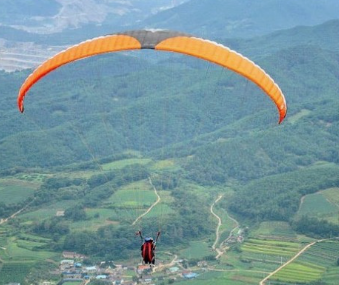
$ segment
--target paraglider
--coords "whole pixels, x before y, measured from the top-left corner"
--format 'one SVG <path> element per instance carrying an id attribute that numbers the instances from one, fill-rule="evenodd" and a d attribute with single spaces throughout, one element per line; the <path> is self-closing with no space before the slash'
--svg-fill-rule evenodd
<path id="1" fill-rule="evenodd" d="M 105 53 L 121 51 L 144 49 L 181 53 L 209 61 L 231 70 L 245 77 L 260 87 L 275 104 L 279 113 L 279 123 L 281 123 L 285 117 L 287 112 L 287 107 L 284 95 L 279 87 L 274 81 L 263 69 L 247 58 L 223 45 L 217 43 L 178 32 L 163 30 L 135 30 L 99 37 L 82 42 L 71 47 L 55 55 L 43 63 L 32 72 L 27 78 L 21 87 L 18 95 L 17 102 L 20 112 L 24 112 L 24 98 L 31 87 L 43 77 L 52 71 L 64 65 L 77 60 Z"/>
<path id="2" fill-rule="evenodd" d="M 142 242 L 143 242 L 141 246 L 141 254 L 143 261 L 144 264 L 149 264 L 150 266 L 155 264 L 155 254 L 156 244 L 158 239 L 160 235 L 160 232 L 157 232 L 156 240 L 154 241 L 152 237 L 149 237 L 143 238 L 141 231 L 139 231 L 135 234 L 140 236 Z"/>
<path id="3" fill-rule="evenodd" d="M 279 125 L 284 119 L 287 112 L 287 106 L 285 98 L 280 88 L 275 82 L 264 70 L 249 59 L 223 45 L 207 40 L 189 35 L 184 33 L 165 30 L 135 30 L 94 38 L 75 45 L 53 56 L 44 62 L 39 66 L 26 78 L 19 91 L 17 102 L 20 112 L 24 113 L 24 99 L 30 89 L 42 78 L 54 70 L 69 63 L 82 59 L 102 54 L 121 51 L 146 49 L 179 53 L 191 56 L 211 62 L 221 66 L 241 75 L 257 85 L 271 99 L 278 109 L 279 117 Z M 144 264 L 148 264 L 151 266 L 155 264 L 155 254 L 156 244 L 161 232 L 158 232 L 155 240 L 150 237 L 144 239 L 140 230 L 137 234 L 141 237 L 142 242 L 141 249 L 141 254 Z"/>

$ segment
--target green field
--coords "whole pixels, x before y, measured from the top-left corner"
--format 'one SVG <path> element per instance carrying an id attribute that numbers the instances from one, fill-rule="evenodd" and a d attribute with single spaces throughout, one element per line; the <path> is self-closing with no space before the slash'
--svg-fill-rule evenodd
<path id="1" fill-rule="evenodd" d="M 1 178 L 0 183 L 0 201 L 5 203 L 6 204 L 14 204 L 19 203 L 24 201 L 28 198 L 33 196 L 34 192 L 37 188 L 37 184 L 36 183 L 26 182 L 20 180 L 14 179 L 10 179 L 6 180 Z"/>
<path id="2" fill-rule="evenodd" d="M 288 265 L 281 270 L 272 277 L 271 279 L 285 282 L 292 282 L 290 283 L 297 282 L 306 283 L 320 279 L 322 275 L 326 268 L 325 267 L 317 266 L 312 264 L 297 262 L 295 262 Z"/>
<path id="3" fill-rule="evenodd" d="M 265 256 L 270 256 L 274 255 L 284 257 L 291 257 L 295 254 L 300 250 L 300 246 L 298 243 L 292 242 L 288 242 L 273 240 L 266 240 L 254 239 L 252 238 L 247 240 L 242 244 L 241 248 L 244 253 L 252 253 L 259 254 Z"/>
<path id="4" fill-rule="evenodd" d="M 193 241 L 195 242 L 190 242 L 190 243 L 189 247 L 181 251 L 180 252 L 180 256 L 184 257 L 188 259 L 202 259 L 206 256 L 213 255 L 215 255 L 215 253 L 211 248 L 207 242 L 203 241 Z"/>
<path id="5" fill-rule="evenodd" d="M 232 264 L 236 268 L 241 268 L 250 270 L 263 272 L 267 272 L 266 275 L 276 269 L 282 264 L 286 262 L 300 250 L 300 244 L 296 242 L 291 242 L 283 240 L 263 239 L 248 238 L 240 247 L 240 252 L 234 252 L 233 260 L 226 261 L 228 260 L 223 259 L 223 262 L 228 262 Z M 239 261 L 236 260 L 238 257 Z"/>
<path id="6" fill-rule="evenodd" d="M 11 261 L 15 260 L 20 261 L 26 261 L 30 262 L 43 260 L 51 257 L 57 254 L 56 253 L 47 251 L 40 250 L 36 251 L 37 250 L 31 250 L 36 246 L 44 245 L 42 243 L 32 242 L 14 238 L 9 238 L 6 246 L 6 250 L 0 251 L 0 258 L 4 261 Z"/>
<path id="7" fill-rule="evenodd" d="M 44 205 L 33 211 L 25 213 L 19 215 L 19 217 L 24 219 L 27 220 L 40 220 L 43 218 L 48 218 L 56 216 L 58 210 L 59 211 L 63 211 L 77 204 L 78 202 L 74 200 L 68 200 L 66 201 L 62 201 L 58 202 L 48 205 Z"/>
<path id="8" fill-rule="evenodd" d="M 39 262 L 54 257 L 56 253 L 39 250 L 34 249 L 37 247 L 45 245 L 45 243 L 40 242 L 36 242 L 25 240 L 13 238 L 9 238 L 4 248 L 1 248 L 0 253 L 0 258 L 3 262 L 0 266 L 0 284 L 2 285 L 7 284 L 11 282 L 17 282 L 25 285 L 25 278 L 33 267 Z"/>
<path id="9" fill-rule="evenodd" d="M 325 217 L 328 221 L 335 224 L 339 224 L 339 188 L 329 188 L 331 189 L 327 189 L 321 192 L 324 197 L 333 205 L 336 207 L 335 213 L 332 213 L 332 214 Z"/>
<path id="10" fill-rule="evenodd" d="M 287 222 L 273 221 L 269 221 L 271 222 L 262 222 L 259 227 L 251 232 L 249 236 L 254 237 L 265 239 L 274 239 L 291 241 L 295 241 L 297 240 L 297 236 L 290 226 Z"/>
<path id="11" fill-rule="evenodd" d="M 135 208 L 142 208 L 151 206 L 155 202 L 157 198 L 154 192 L 152 187 L 147 180 L 135 182 L 121 188 L 110 197 L 107 201 L 107 203 L 120 207 Z"/>
<path id="12" fill-rule="evenodd" d="M 95 208 L 86 208 L 85 211 L 87 215 L 88 219 L 83 221 L 72 222 L 70 225 L 70 229 L 73 230 L 83 230 L 85 229 L 91 231 L 95 231 L 100 227 L 108 225 L 113 225 L 119 223 L 113 221 L 116 214 L 114 210 L 115 209 Z"/>
<path id="13" fill-rule="evenodd" d="M 339 208 L 339 188 L 330 188 L 321 192 L 330 202 L 338 206 Z"/>
<path id="14" fill-rule="evenodd" d="M 315 193 L 317 194 L 313 194 L 305 196 L 299 210 L 297 215 L 300 216 L 306 215 L 309 216 L 316 216 L 322 218 L 324 218 L 330 216 L 337 216 L 339 209 L 336 205 L 332 204 L 322 193 Z"/>
<path id="15" fill-rule="evenodd" d="M 328 241 L 319 242 L 314 245 L 305 252 L 294 261 L 272 276 L 271 280 L 287 282 L 292 284 L 296 282 L 304 283 L 313 282 L 326 279 L 328 283 L 325 284 L 338 284 L 338 275 L 335 274 L 338 272 L 337 262 L 339 255 L 339 241 L 332 241 L 328 240 Z"/>
<path id="16" fill-rule="evenodd" d="M 29 262 L 7 262 L 0 266 L 0 285 L 4 285 L 13 282 L 17 283 L 24 284 L 24 282 L 25 278 L 34 264 Z"/>
<path id="17" fill-rule="evenodd" d="M 339 267 L 331 267 L 326 270 L 327 271 L 323 274 L 322 279 L 322 280 L 328 284 L 335 285 L 338 283 L 339 275 Z"/>
<path id="18" fill-rule="evenodd" d="M 148 180 L 141 181 L 135 182 L 121 188 L 116 192 L 104 203 L 105 207 L 109 207 L 111 209 L 111 213 L 110 220 L 121 222 L 132 223 L 137 217 L 145 212 L 152 205 L 157 201 L 157 197 L 152 186 L 150 184 Z M 152 217 L 161 217 L 168 214 L 172 213 L 173 211 L 169 205 L 168 205 L 173 199 L 168 191 L 159 191 L 158 194 L 161 198 L 161 202 L 156 205 L 144 218 L 145 219 Z"/>
<path id="19" fill-rule="evenodd" d="M 144 159 L 140 158 L 130 158 L 132 159 L 128 159 L 120 160 L 108 163 L 102 165 L 103 170 L 107 171 L 108 170 L 112 170 L 121 169 L 127 166 L 138 164 L 144 165 L 148 164 L 152 162 L 152 160 L 147 158 Z"/>
<path id="20" fill-rule="evenodd" d="M 178 168 L 178 166 L 175 162 L 174 160 L 168 159 L 166 160 L 162 160 L 154 162 L 150 168 L 152 171 L 167 170 L 174 170 Z"/>
<path id="21" fill-rule="evenodd" d="M 174 283 L 176 284 L 185 285 L 183 284 L 198 285 L 222 285 L 226 284 L 233 285 L 257 285 L 262 278 L 262 272 L 256 272 L 244 270 L 228 270 L 230 271 L 225 270 L 225 271 L 198 272 L 196 273 L 200 274 L 194 279 L 190 280 L 185 280 Z"/>

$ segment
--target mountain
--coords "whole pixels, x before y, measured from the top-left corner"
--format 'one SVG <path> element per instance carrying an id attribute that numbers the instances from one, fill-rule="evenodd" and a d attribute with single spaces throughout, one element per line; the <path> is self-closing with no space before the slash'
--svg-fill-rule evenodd
<path id="1" fill-rule="evenodd" d="M 5 155 L 1 158 L 3 169 L 12 167 L 17 164 L 31 166 L 45 165 L 46 161 L 42 161 L 34 155 L 34 149 L 40 144 L 51 156 L 47 164 L 51 166 L 70 163 L 74 160 L 79 162 L 92 159 L 87 147 L 96 148 L 98 136 L 105 133 L 97 156 L 102 157 L 110 151 L 120 152 L 129 148 L 155 152 L 164 148 L 174 149 L 174 153 L 190 140 L 196 137 L 195 142 L 198 146 L 208 141 L 215 142 L 221 137 L 250 135 L 252 130 L 264 128 L 271 122 L 267 118 L 276 114 L 269 108 L 269 100 L 263 100 L 255 87 L 231 73 L 221 73 L 220 69 L 210 67 L 202 62 L 180 57 L 160 57 L 154 62 L 148 60 L 147 52 L 142 59 L 137 56 L 118 55 L 114 57 L 106 56 L 77 62 L 50 74 L 33 89 L 27 100 L 31 100 L 26 112 L 32 111 L 30 118 L 34 123 L 33 125 L 22 117 L 15 108 L 13 98 L 27 72 L 3 75 L 3 83 L 1 92 L 3 96 L 1 127 L 2 131 L 0 148 Z M 254 41 L 261 41 L 261 50 L 266 50 L 266 56 L 260 55 L 259 63 L 279 84 L 286 95 L 290 117 L 297 116 L 304 108 L 309 114 L 317 103 L 321 108 L 327 102 L 335 101 L 338 88 L 337 76 L 339 72 L 338 63 L 338 52 L 335 44 L 324 46 L 320 43 L 316 45 L 320 32 L 325 36 L 333 36 L 339 23 L 333 22 L 307 29 L 308 33 L 303 36 L 305 41 L 312 44 L 301 44 L 292 39 L 297 36 L 293 30 L 274 33 L 265 37 L 265 41 L 260 37 L 249 42 L 245 40 L 241 43 L 243 51 L 250 50 Z M 296 45 L 275 51 L 281 38 Z M 73 140 L 75 125 L 82 137 L 88 141 L 85 145 L 81 140 Z M 53 137 L 53 146 L 47 150 L 44 146 Z M 25 146 L 25 150 L 16 146 L 19 139 Z M 54 96 L 49 98 L 45 90 L 53 90 Z M 159 87 L 160 81 L 164 89 L 159 98 Z M 44 129 L 45 136 L 40 136 L 40 128 Z M 170 116 L 164 121 L 163 115 Z M 120 67 L 112 70 L 111 66 Z M 43 119 L 50 116 L 50 121 Z M 248 98 L 249 93 L 255 94 Z M 101 100 L 93 101 L 96 97 Z M 107 127 L 110 131 L 104 132 Z"/>
<path id="2" fill-rule="evenodd" d="M 339 2 L 334 0 L 316 1 L 301 0 L 297 1 L 289 0 L 252 1 L 248 0 L 216 0 L 212 2 L 208 0 L 153 1 L 145 0 L 124 1 L 110 0 L 105 1 L 93 0 L 76 0 L 68 1 L 64 0 L 28 1 L 13 1 L 5 0 L 0 2 L 0 47 L 2 58 L 0 65 L 0 69 L 11 71 L 34 67 L 48 57 L 70 45 L 91 38 L 124 30 L 147 28 L 162 28 L 182 31 L 206 38 L 223 42 L 232 47 L 232 43 L 241 50 L 243 41 L 239 42 L 232 38 L 247 38 L 249 42 L 244 44 L 249 56 L 265 55 L 265 51 L 260 49 L 262 42 L 266 40 L 265 35 L 278 30 L 287 29 L 286 33 L 295 33 L 294 37 L 280 33 L 275 40 L 276 44 L 276 50 L 307 40 L 307 26 L 316 25 L 332 19 L 338 19 Z M 322 41 L 337 43 L 322 35 L 320 31 L 315 41 Z M 289 43 L 288 39 L 293 39 L 293 44 Z M 296 27 L 293 32 L 288 29 Z M 268 36 L 271 41 L 273 36 Z M 264 36 L 258 39 L 258 35 Z"/>
<path id="3" fill-rule="evenodd" d="M 317 46 L 322 49 L 337 51 L 339 50 L 339 43 L 336 38 L 339 32 L 339 20 L 331 20 L 320 25 L 307 27 L 308 26 L 301 26 L 290 29 L 274 32 L 269 34 L 248 39 L 227 39 L 221 38 L 217 40 L 225 45 L 230 47 L 243 53 L 250 57 L 254 57 L 256 58 L 269 55 L 278 51 L 284 49 L 300 45 Z"/>
<path id="4" fill-rule="evenodd" d="M 235 0 L 182 0 L 178 1 L 168 0 L 164 1 L 148 0 L 121 1 L 113 0 L 102 1 L 96 0 L 74 0 L 70 1 L 62 0 L 52 0 L 37 2 L 32 0 L 26 1 L 13 1 L 5 0 L 0 2 L 0 26 L 1 38 L 22 41 L 31 41 L 47 44 L 68 44 L 96 36 L 123 30 L 144 28 L 171 29 L 191 33 L 201 37 L 214 38 L 248 38 L 298 26 L 314 26 L 333 19 L 338 19 L 339 2 L 335 0 L 326 0 L 322 1 L 312 0 L 271 0 L 267 1 Z M 56 34 L 51 37 L 47 34 L 54 34 L 62 32 L 62 38 Z"/>
<path id="5" fill-rule="evenodd" d="M 326 0 L 322 1 L 312 0 L 262 0 L 258 1 L 244 0 L 191 0 L 191 1 L 149 17 L 141 23 L 141 26 L 176 30 L 188 32 L 203 37 L 240 38 L 247 38 L 266 34 L 274 31 L 291 28 L 296 26 L 305 25 L 309 26 L 313 25 L 317 25 L 332 19 L 338 19 L 339 2 L 335 0 Z"/>
<path id="6" fill-rule="evenodd" d="M 5 0 L 0 2 L 0 25 L 32 33 L 43 34 L 55 33 L 64 31 L 68 29 L 72 30 L 80 28 L 89 24 L 101 26 L 105 24 L 115 26 L 115 29 L 121 29 L 123 26 L 140 21 L 151 15 L 155 14 L 160 11 L 168 9 L 186 1 L 184 0 L 177 1 L 169 0 L 162 1 L 150 0 L 141 0 L 127 1 L 109 0 L 105 1 L 95 0 L 44 0 L 46 1 L 23 0 L 13 1 Z"/>

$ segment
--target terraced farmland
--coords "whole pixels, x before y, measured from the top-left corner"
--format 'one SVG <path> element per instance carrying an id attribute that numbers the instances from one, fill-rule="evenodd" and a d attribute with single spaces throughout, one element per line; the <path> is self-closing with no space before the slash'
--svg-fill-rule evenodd
<path id="1" fill-rule="evenodd" d="M 325 241 L 317 243 L 301 255 L 293 262 L 282 269 L 270 278 L 271 284 L 295 284 L 296 282 L 303 283 L 307 283 L 326 280 L 327 284 L 338 284 L 338 275 L 339 271 L 336 264 L 339 256 L 339 241 Z"/>
<path id="2" fill-rule="evenodd" d="M 287 257 L 292 256 L 298 252 L 300 248 L 300 246 L 298 243 L 292 242 L 272 240 L 266 240 L 256 239 L 250 238 L 252 239 L 249 239 L 243 244 L 241 248 L 243 252 L 248 253 L 252 253 L 264 255 L 269 255 L 267 256 L 274 255 L 283 256 Z"/>
<path id="3" fill-rule="evenodd" d="M 249 238 L 241 247 L 241 258 L 242 262 L 247 263 L 251 270 L 271 272 L 278 268 L 282 264 L 288 261 L 292 257 L 300 250 L 301 246 L 298 242 L 292 242 L 277 240 L 265 240 L 261 239 Z"/>

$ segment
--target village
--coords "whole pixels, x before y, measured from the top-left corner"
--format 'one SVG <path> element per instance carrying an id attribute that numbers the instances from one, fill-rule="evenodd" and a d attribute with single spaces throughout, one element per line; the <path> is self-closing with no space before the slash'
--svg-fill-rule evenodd
<path id="1" fill-rule="evenodd" d="M 193 264 L 189 261 L 185 259 L 180 259 L 175 254 L 169 264 L 160 259 L 154 267 L 149 265 L 139 264 L 134 266 L 101 261 L 99 264 L 93 265 L 84 264 L 83 261 L 87 258 L 84 255 L 73 252 L 64 251 L 62 254 L 62 260 L 60 260 L 59 267 L 56 273 L 62 277 L 61 281 L 56 285 L 61 285 L 70 282 L 78 282 L 75 284 L 81 284 L 85 285 L 94 280 L 99 280 L 108 284 L 117 285 L 124 284 L 124 285 L 147 284 L 161 284 L 178 282 L 178 281 L 194 279 L 203 273 L 213 269 L 216 259 L 215 258 L 196 261 Z M 233 244 L 242 243 L 244 239 L 243 235 L 244 231 L 241 229 L 230 235 L 222 244 L 225 250 Z M 49 282 L 45 282 L 40 285 L 54 285 Z M 173 255 L 166 252 L 164 253 L 168 255 Z"/>
<path id="2" fill-rule="evenodd" d="M 197 263 L 198 270 L 193 271 L 185 268 L 185 260 L 175 258 L 170 264 L 163 264 L 160 260 L 158 265 L 154 267 L 147 265 L 140 264 L 136 266 L 133 266 L 118 264 L 111 262 L 102 262 L 96 265 L 84 265 L 82 262 L 86 256 L 73 252 L 63 252 L 62 256 L 64 259 L 60 261 L 58 272 L 62 278 L 58 285 L 68 282 L 77 282 L 77 284 L 86 284 L 93 280 L 101 280 L 108 284 L 118 285 L 122 284 L 126 285 L 143 284 L 158 284 L 166 280 L 170 280 L 171 283 L 177 280 L 192 279 L 199 275 L 198 271 L 207 271 L 207 261 L 201 261 Z M 49 282 L 45 282 L 41 285 L 53 285 Z"/>

